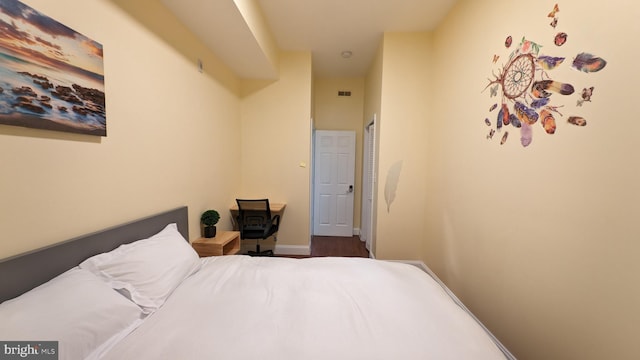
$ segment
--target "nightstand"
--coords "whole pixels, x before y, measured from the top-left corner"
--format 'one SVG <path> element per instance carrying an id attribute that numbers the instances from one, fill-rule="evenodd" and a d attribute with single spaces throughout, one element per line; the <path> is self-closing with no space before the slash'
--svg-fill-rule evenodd
<path id="1" fill-rule="evenodd" d="M 234 255 L 240 252 L 240 232 L 236 231 L 218 231 L 216 236 L 212 238 L 199 238 L 193 241 L 192 246 L 200 257 L 230 255 Z"/>

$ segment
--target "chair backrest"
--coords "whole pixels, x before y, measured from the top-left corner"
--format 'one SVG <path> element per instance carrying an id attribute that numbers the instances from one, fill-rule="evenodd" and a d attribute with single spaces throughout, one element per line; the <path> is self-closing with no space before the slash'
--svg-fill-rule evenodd
<path id="1" fill-rule="evenodd" d="M 236 199 L 239 211 L 239 221 L 242 227 L 255 229 L 260 228 L 265 228 L 271 221 L 271 213 L 268 199 Z"/>

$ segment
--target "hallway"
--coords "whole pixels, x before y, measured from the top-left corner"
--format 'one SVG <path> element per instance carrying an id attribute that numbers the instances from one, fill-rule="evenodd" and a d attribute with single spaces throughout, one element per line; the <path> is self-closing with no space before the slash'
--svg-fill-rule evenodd
<path id="1" fill-rule="evenodd" d="M 311 257 L 323 257 L 327 256 L 344 257 L 369 257 L 369 253 L 365 246 L 364 242 L 360 240 L 359 236 L 347 237 L 317 236 L 313 236 L 311 246 Z"/>

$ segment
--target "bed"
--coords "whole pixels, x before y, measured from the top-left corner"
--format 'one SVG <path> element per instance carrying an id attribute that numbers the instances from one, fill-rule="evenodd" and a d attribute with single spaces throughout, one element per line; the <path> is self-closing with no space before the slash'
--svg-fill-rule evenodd
<path id="1" fill-rule="evenodd" d="M 32 252 L 0 261 L 0 341 L 57 341 L 60 359 L 341 359 L 516 359 L 499 342 L 430 271 L 409 264 L 360 258 L 308 258 L 304 259 L 251 257 L 243 255 L 199 258 L 188 243 L 187 207 L 181 207 Z"/>

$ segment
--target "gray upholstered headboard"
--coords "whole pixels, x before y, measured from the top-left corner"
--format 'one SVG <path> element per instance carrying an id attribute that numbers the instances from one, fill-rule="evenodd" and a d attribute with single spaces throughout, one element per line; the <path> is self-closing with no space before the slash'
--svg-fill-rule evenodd
<path id="1" fill-rule="evenodd" d="M 115 249 L 119 245 L 150 237 L 161 230 L 169 223 L 177 223 L 178 229 L 187 241 L 189 240 L 188 229 L 188 207 L 181 207 L 175 209 L 116 226 L 39 249 L 5 259 L 0 260 L 0 302 L 13 298 L 31 289 L 76 266 L 88 257 Z"/>

